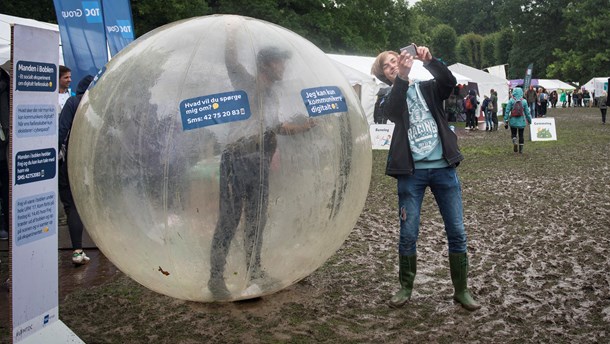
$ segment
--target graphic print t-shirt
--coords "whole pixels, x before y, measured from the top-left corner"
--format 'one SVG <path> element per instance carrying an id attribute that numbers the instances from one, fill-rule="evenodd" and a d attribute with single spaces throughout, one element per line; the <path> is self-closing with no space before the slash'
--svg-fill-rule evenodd
<path id="1" fill-rule="evenodd" d="M 419 89 L 419 83 L 414 83 L 408 88 L 407 95 L 407 104 L 409 111 L 410 126 L 408 132 L 408 137 L 410 146 L 416 169 L 441 168 L 449 166 L 442 155 L 442 147 L 438 133 L 438 127 Z"/>

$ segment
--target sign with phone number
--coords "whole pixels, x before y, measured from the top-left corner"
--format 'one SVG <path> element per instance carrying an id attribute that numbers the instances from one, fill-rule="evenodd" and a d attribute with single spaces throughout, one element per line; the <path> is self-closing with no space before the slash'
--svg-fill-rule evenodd
<path id="1" fill-rule="evenodd" d="M 239 90 L 187 99 L 180 102 L 180 111 L 182 120 L 183 130 L 189 130 L 219 124 L 249 119 L 251 115 L 248 98 L 245 91 Z"/>

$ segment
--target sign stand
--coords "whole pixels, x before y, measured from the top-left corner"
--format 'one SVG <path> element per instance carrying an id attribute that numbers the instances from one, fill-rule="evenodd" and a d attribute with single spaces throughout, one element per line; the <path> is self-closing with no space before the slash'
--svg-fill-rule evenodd
<path id="1" fill-rule="evenodd" d="M 58 32 L 39 28 L 13 24 L 11 28 L 11 107 L 9 168 L 10 188 L 10 231 L 9 246 L 11 266 L 11 315 L 12 343 L 83 343 L 68 327 L 59 320 L 58 293 L 58 218 L 57 214 L 58 200 L 57 162 L 58 104 L 57 84 L 59 55 L 57 49 L 59 38 Z"/>

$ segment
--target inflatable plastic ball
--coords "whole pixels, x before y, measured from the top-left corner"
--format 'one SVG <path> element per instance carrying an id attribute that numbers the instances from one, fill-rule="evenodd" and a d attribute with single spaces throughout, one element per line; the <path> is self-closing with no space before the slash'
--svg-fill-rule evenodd
<path id="1" fill-rule="evenodd" d="M 68 169 L 76 204 L 86 229 L 98 247 L 121 271 L 151 290 L 180 299 L 196 301 L 228 301 L 252 298 L 276 292 L 301 280 L 318 268 L 341 246 L 354 226 L 363 208 L 370 180 L 372 158 L 368 125 L 357 96 L 346 79 L 321 50 L 297 34 L 276 25 L 246 17 L 219 15 L 188 19 L 161 27 L 139 38 L 114 57 L 98 75 L 83 98 L 75 119 L 69 144 Z"/>

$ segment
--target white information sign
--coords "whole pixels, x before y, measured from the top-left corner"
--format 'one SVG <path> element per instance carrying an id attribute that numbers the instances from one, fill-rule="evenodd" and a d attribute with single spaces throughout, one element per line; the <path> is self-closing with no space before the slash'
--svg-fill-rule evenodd
<path id="1" fill-rule="evenodd" d="M 372 149 L 389 150 L 393 132 L 395 124 L 374 124 L 370 126 L 370 133 L 372 145 Z"/>
<path id="2" fill-rule="evenodd" d="M 79 340 L 59 319 L 58 308 L 58 259 L 57 214 L 58 200 L 57 177 L 57 132 L 58 120 L 56 116 L 58 68 L 59 56 L 58 52 L 59 34 L 55 31 L 20 25 L 13 25 L 12 71 L 11 76 L 12 89 L 11 148 L 10 160 L 12 201 L 10 211 L 11 215 L 12 313 L 13 343 L 45 342 L 50 343 Z"/>
<path id="3" fill-rule="evenodd" d="M 530 136 L 532 141 L 552 141 L 557 140 L 557 136 L 555 124 L 555 119 L 550 117 L 544 118 L 533 118 L 530 127 Z"/>

